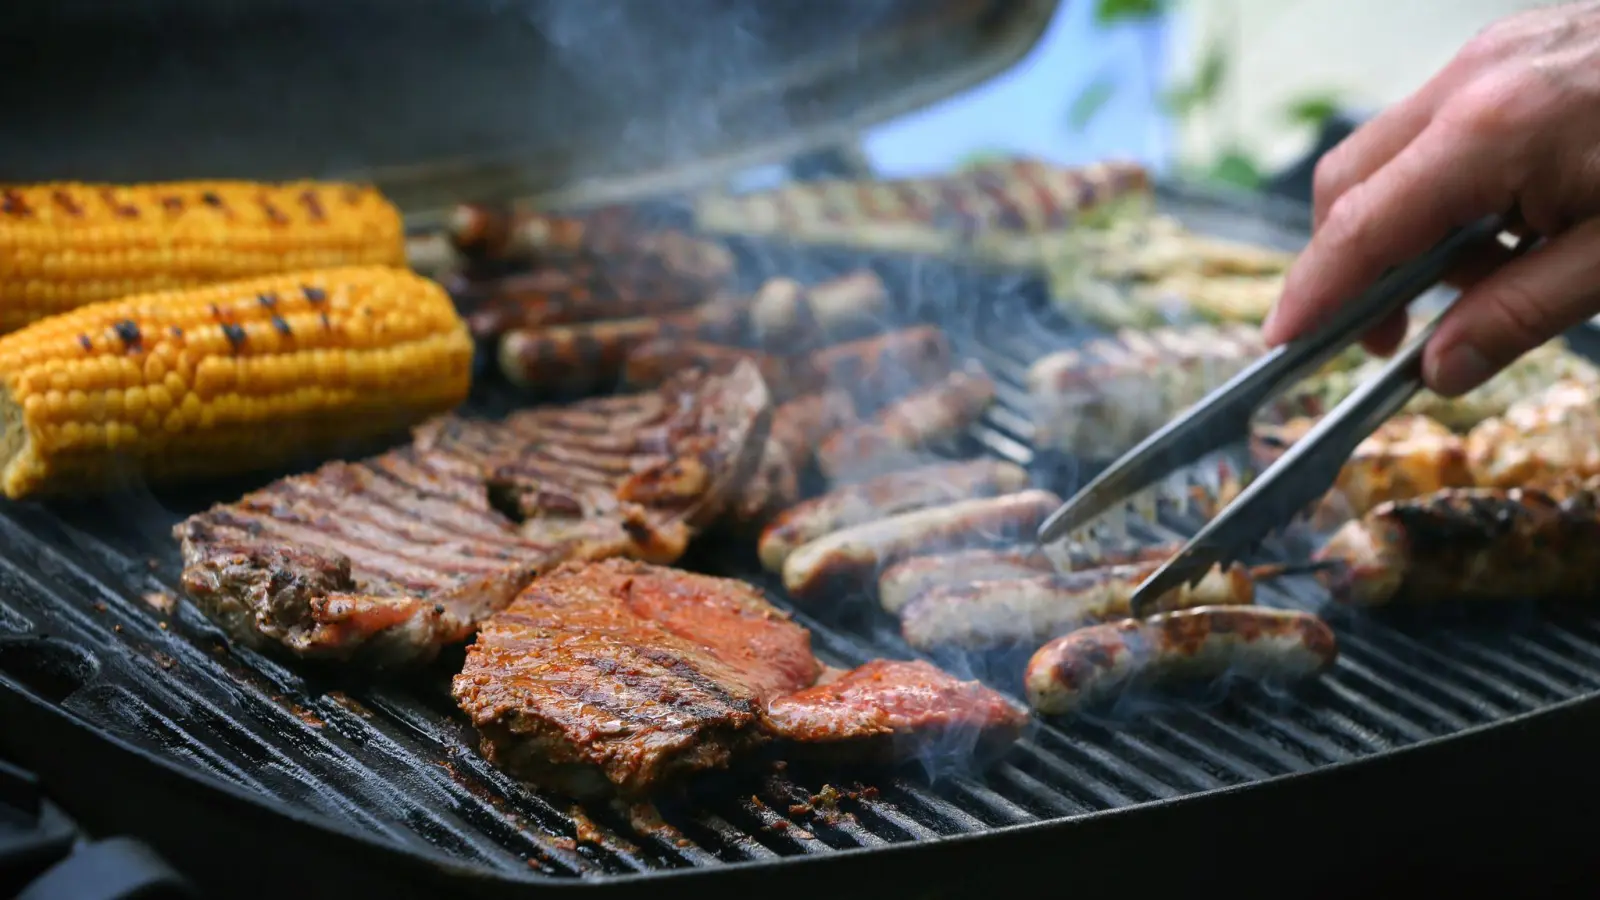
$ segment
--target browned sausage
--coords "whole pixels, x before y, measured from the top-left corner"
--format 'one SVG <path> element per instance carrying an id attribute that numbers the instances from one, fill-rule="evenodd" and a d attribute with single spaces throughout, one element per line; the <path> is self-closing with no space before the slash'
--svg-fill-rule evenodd
<path id="1" fill-rule="evenodd" d="M 529 390 L 568 390 L 606 384 L 618 379 L 630 350 L 663 334 L 692 332 L 698 319 L 690 312 L 673 316 L 625 319 L 509 331 L 500 338 L 499 363 L 502 372 L 512 383 Z"/>
<path id="2" fill-rule="evenodd" d="M 1062 503 L 1053 492 L 1029 490 L 997 497 L 967 500 L 896 515 L 842 529 L 805 544 L 788 555 L 783 566 L 783 580 L 788 591 L 799 600 L 820 600 L 825 592 L 843 584 L 854 587 L 874 583 L 881 569 L 909 556 L 980 546 L 1011 544 L 1030 534 Z"/>
<path id="3" fill-rule="evenodd" d="M 908 471 L 890 474 L 855 485 L 840 488 L 798 504 L 779 514 L 763 531 L 758 545 L 761 562 L 770 571 L 781 571 L 788 555 L 804 544 L 841 529 L 893 515 L 959 500 L 1015 492 L 1028 484 L 1028 472 L 1012 463 L 987 458 L 972 461 L 932 464 Z"/>
<path id="4" fill-rule="evenodd" d="M 804 468 L 811 460 L 814 449 L 825 436 L 856 420 L 856 407 L 849 392 L 838 389 L 829 389 L 794 399 L 781 404 L 774 412 L 771 434 L 787 451 L 796 468 Z"/>
<path id="5" fill-rule="evenodd" d="M 932 326 L 920 326 L 830 347 L 811 354 L 811 365 L 825 387 L 849 390 L 863 408 L 875 408 L 890 400 L 944 376 L 950 371 L 952 351 L 948 340 L 942 331 Z"/>
<path id="6" fill-rule="evenodd" d="M 775 398 L 784 399 L 807 388 L 802 378 L 797 378 L 786 360 L 758 350 L 680 337 L 656 337 L 635 346 L 627 355 L 624 370 L 624 380 L 631 386 L 637 388 L 653 387 L 685 369 L 701 368 L 718 375 L 725 373 L 741 360 L 748 360 L 757 366 Z"/>
<path id="7" fill-rule="evenodd" d="M 851 480 L 905 465 L 927 451 L 931 445 L 956 438 L 979 417 L 995 397 L 995 383 L 981 368 L 970 366 L 965 370 L 953 372 L 944 379 L 883 409 L 869 422 L 843 429 L 826 439 L 818 449 L 817 460 L 821 471 L 832 480 Z"/>
<path id="8" fill-rule="evenodd" d="M 1085 625 L 1126 618 L 1131 614 L 1130 598 L 1141 583 L 1160 567 L 1160 562 L 1126 565 L 992 581 L 979 581 L 935 587 L 914 598 L 900 613 L 903 637 L 914 647 L 924 650 L 948 646 L 971 650 L 1018 646 L 1030 647 Z M 1156 608 L 1167 610 L 1210 605 L 1248 605 L 1254 601 L 1254 581 L 1242 567 L 1215 568 L 1194 585 L 1183 585 L 1158 599 Z"/>
<path id="9" fill-rule="evenodd" d="M 939 586 L 1028 577 L 1056 573 L 1065 565 L 1072 570 L 1161 561 L 1174 555 L 1183 547 L 1180 542 L 1066 554 L 1064 559 L 1054 559 L 1036 544 L 1007 548 L 981 548 L 911 557 L 885 569 L 878 581 L 879 603 L 887 612 L 898 613 L 920 594 Z"/>
<path id="10" fill-rule="evenodd" d="M 764 283 L 752 298 L 750 313 L 752 331 L 764 345 L 776 347 L 807 341 L 821 335 L 840 335 L 883 321 L 888 311 L 888 291 L 881 279 L 869 270 L 860 270 L 807 288 L 790 279 L 776 278 Z"/>
<path id="11" fill-rule="evenodd" d="M 1326 623 L 1310 613 L 1259 607 L 1201 607 L 1081 629 L 1050 642 L 1034 653 L 1025 671 L 1025 688 L 1030 703 L 1039 713 L 1064 714 L 1110 699 L 1136 682 L 1181 677 L 1215 678 L 1227 674 L 1287 679 L 1311 677 L 1329 668 L 1337 658 L 1337 639 Z"/>

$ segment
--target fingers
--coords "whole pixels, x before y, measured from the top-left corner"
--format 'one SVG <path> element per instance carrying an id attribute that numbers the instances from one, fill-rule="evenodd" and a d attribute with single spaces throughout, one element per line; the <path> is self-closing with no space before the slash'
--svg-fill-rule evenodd
<path id="1" fill-rule="evenodd" d="M 1514 199 L 1500 175 L 1502 144 L 1469 134 L 1451 120 L 1437 118 L 1391 162 L 1341 196 L 1288 275 L 1282 296 L 1263 326 L 1264 337 L 1271 346 L 1298 336 L 1378 278 L 1387 268 L 1419 255 L 1453 228 L 1481 216 L 1510 208 Z"/>
<path id="2" fill-rule="evenodd" d="M 1600 219 L 1589 219 L 1494 273 L 1467 291 L 1445 315 L 1424 354 L 1423 369 L 1428 386 L 1441 395 L 1453 396 L 1472 389 L 1521 355 L 1600 311 Z"/>
<path id="3" fill-rule="evenodd" d="M 1324 156 L 1315 167 L 1313 183 L 1313 228 L 1322 226 L 1331 207 L 1349 188 L 1364 181 L 1396 156 L 1424 130 L 1431 120 L 1437 106 L 1432 96 L 1419 91 L 1363 125 Z"/>
<path id="4" fill-rule="evenodd" d="M 1409 324 L 1409 313 L 1403 309 L 1395 312 L 1378 325 L 1368 331 L 1361 339 L 1361 343 L 1369 352 L 1379 356 L 1391 356 L 1405 339 Z"/>

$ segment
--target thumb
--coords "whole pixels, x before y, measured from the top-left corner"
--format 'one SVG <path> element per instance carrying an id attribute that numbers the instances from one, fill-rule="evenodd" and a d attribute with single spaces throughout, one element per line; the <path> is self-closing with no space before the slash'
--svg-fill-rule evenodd
<path id="1" fill-rule="evenodd" d="M 1428 386 L 1441 395 L 1454 396 L 1476 387 L 1520 356 L 1600 312 L 1600 219 L 1589 219 L 1508 264 L 1468 288 L 1443 317 L 1424 355 L 1423 370 Z"/>

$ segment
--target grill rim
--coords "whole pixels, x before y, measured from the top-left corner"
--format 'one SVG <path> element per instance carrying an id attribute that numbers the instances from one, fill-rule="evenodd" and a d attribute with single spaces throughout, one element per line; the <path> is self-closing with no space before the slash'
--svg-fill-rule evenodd
<path id="1" fill-rule="evenodd" d="M 1011 867 L 1028 868 L 1016 859 L 1027 844 L 1073 835 L 1080 839 L 1123 828 L 1160 828 L 1162 816 L 1196 816 L 1204 827 L 1237 817 L 1256 818 L 1246 806 L 1298 808 L 1310 789 L 1357 777 L 1385 807 L 1394 795 L 1392 768 L 1436 761 L 1452 752 L 1465 757 L 1468 769 L 1552 770 L 1564 794 L 1574 795 L 1575 776 L 1585 773 L 1583 766 L 1549 766 L 1552 746 L 1582 746 L 1563 733 L 1572 722 L 1589 723 L 1595 742 L 1600 742 L 1600 691 L 1590 692 L 1445 734 L 1298 771 L 1116 807 L 1010 825 L 996 825 L 980 831 L 867 847 L 833 848 L 829 853 L 719 862 L 712 866 L 619 873 L 584 873 L 577 877 L 532 872 L 517 873 L 453 859 L 441 848 L 420 843 L 408 846 L 314 810 L 273 803 L 273 799 L 133 744 L 64 706 L 38 695 L 0 671 L 0 714 L 8 727 L 0 730 L 0 746 L 8 756 L 40 775 L 53 797 L 80 797 L 78 785 L 87 770 L 125 784 L 129 779 L 99 770 L 107 751 L 157 772 L 213 799 L 220 796 L 272 818 L 266 828 L 299 829 L 308 839 L 338 840 L 379 856 L 367 864 L 390 868 L 401 862 L 447 881 L 435 886 L 473 896 L 524 896 L 527 889 L 626 890 L 687 885 L 697 891 L 762 877 L 776 865 L 788 866 L 780 871 L 840 873 L 861 866 L 897 865 L 923 874 L 921 881 L 931 884 L 952 864 L 930 865 L 944 849 L 968 863 L 996 853 Z M 1281 232 L 1303 232 L 1309 224 L 1309 210 L 1291 201 L 1170 182 L 1157 183 L 1157 198 L 1225 216 L 1234 215 Z M 88 827 L 140 835 L 141 815 L 120 802 L 97 822 L 93 796 L 68 805 Z M 80 758 L 75 754 L 53 753 L 66 744 L 51 739 L 29 744 L 8 739 L 13 722 L 20 732 L 50 732 L 99 746 L 100 758 Z M 1490 765 L 1485 747 L 1518 734 L 1526 740 L 1511 751 L 1513 766 Z M 1445 837 L 1459 837 L 1440 824 L 1457 819 L 1440 806 L 1424 830 Z M 1550 848 L 1553 839 L 1534 828 L 1523 828 L 1521 844 Z M 1463 856 L 1459 842 L 1445 840 L 1437 857 L 1440 863 Z M 819 245 L 787 244 L 784 250 L 804 257 L 811 252 L 844 249 Z M 1324 810 L 1335 820 L 1361 804 L 1341 799 Z M 1595 344 L 1594 334 L 1583 325 L 1568 334 Z M 358 876 L 361 889 L 371 890 L 371 869 Z M 1053 868 L 1062 862 L 1058 847 L 1045 865 Z M 1392 832 L 1403 820 L 1391 815 L 1383 820 Z M 790 869 L 802 863 L 821 865 L 821 869 Z M 59 641 L 95 653 L 74 639 Z M 402 893 L 415 882 L 394 881 Z M 54 541 L 36 537 L 41 543 L 61 551 Z M 1192 871 L 1179 883 L 1194 887 Z M 196 826 L 184 825 L 179 830 L 193 836 Z M 1184 839 L 1191 845 L 1203 844 L 1192 834 Z M 1234 843 L 1210 841 L 1223 851 Z M 182 864 L 184 856 L 180 848 L 171 858 Z M 1600 791 L 1600 777 L 1591 777 L 1596 791 Z M 846 629 L 844 635 L 871 640 Z M 161 844 L 163 854 L 178 849 Z M 1339 829 L 1323 826 L 1335 838 Z M 98 682 L 92 677 L 80 690 Z M 873 254 L 894 259 L 896 254 Z"/>

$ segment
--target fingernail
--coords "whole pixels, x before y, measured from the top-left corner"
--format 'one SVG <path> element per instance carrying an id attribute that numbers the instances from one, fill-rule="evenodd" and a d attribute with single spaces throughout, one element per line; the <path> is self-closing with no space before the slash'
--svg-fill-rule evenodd
<path id="1" fill-rule="evenodd" d="M 1434 391 L 1445 396 L 1454 396 L 1476 387 L 1489 377 L 1493 370 L 1490 361 L 1474 346 L 1463 343 L 1452 346 L 1441 355 L 1425 375 L 1427 381 Z"/>
<path id="2" fill-rule="evenodd" d="M 1271 336 L 1274 332 L 1274 323 L 1278 316 L 1278 312 L 1280 307 L 1280 303 L 1274 303 L 1263 320 L 1261 328 L 1263 335 L 1267 340 L 1271 341 Z"/>

